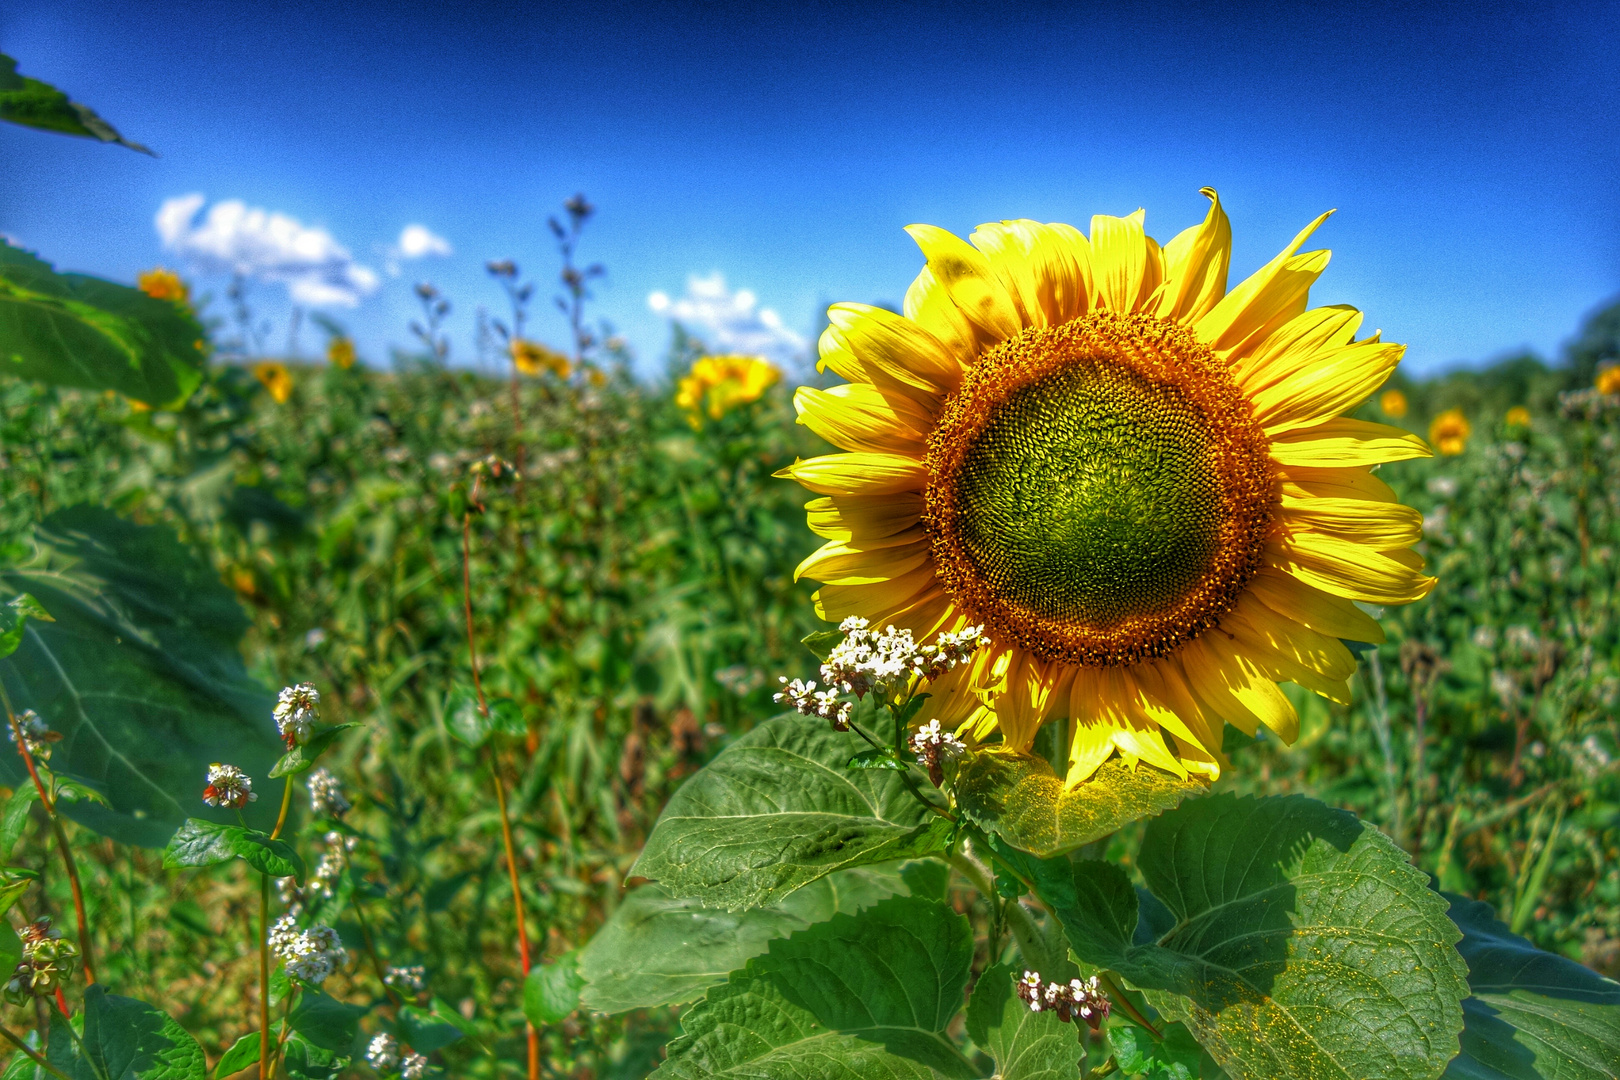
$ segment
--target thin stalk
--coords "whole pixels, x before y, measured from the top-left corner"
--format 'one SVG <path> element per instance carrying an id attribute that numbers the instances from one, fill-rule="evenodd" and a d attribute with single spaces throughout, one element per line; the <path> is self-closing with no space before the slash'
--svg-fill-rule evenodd
<path id="1" fill-rule="evenodd" d="M 291 797 L 291 776 L 284 777 L 284 791 L 277 821 L 271 836 L 272 840 L 279 838 L 288 817 Z"/>
<path id="2" fill-rule="evenodd" d="M 17 1034 L 13 1033 L 10 1029 L 0 1025 L 0 1035 L 4 1035 L 11 1042 L 39 1067 L 43 1069 L 62 1080 L 74 1080 L 70 1076 L 50 1063 L 41 1055 L 26 1044 Z"/>
<path id="3" fill-rule="evenodd" d="M 375 973 L 385 993 L 390 999 L 396 1010 L 402 1006 L 403 998 L 386 980 L 386 975 L 375 947 L 374 940 L 369 927 L 369 922 L 358 899 L 351 896 L 350 905 L 353 909 L 361 927 L 365 948 Z M 345 868 L 353 880 L 354 875 L 351 861 L 346 847 L 340 843 L 339 847 L 344 860 Z"/>
<path id="4" fill-rule="evenodd" d="M 75 911 L 82 963 L 87 983 L 95 983 L 93 947 L 91 942 L 81 886 L 75 860 L 57 815 L 55 803 L 42 781 L 4 686 L 0 686 L 0 703 L 4 706 L 17 748 L 22 756 L 41 803 L 49 818 L 68 875 Z"/>
<path id="5" fill-rule="evenodd" d="M 271 1055 L 268 922 L 270 893 L 270 879 L 268 875 L 261 875 L 259 964 L 260 974 L 260 1042 L 259 1075 L 262 1079 L 270 1077 L 269 1067 Z"/>

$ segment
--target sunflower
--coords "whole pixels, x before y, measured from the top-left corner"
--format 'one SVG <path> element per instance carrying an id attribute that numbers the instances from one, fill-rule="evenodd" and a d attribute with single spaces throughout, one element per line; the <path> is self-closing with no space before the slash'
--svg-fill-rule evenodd
<path id="1" fill-rule="evenodd" d="M 1392 389 L 1384 392 L 1379 398 L 1379 409 L 1384 415 L 1393 419 L 1401 419 L 1408 413 L 1408 402 L 1406 396 L 1399 390 Z"/>
<path id="2" fill-rule="evenodd" d="M 356 348 L 352 339 L 344 335 L 333 335 L 329 341 L 326 355 L 329 363 L 341 369 L 346 370 L 352 368 L 357 358 Z"/>
<path id="3" fill-rule="evenodd" d="M 687 414 L 689 422 L 694 428 L 700 428 L 705 411 L 710 419 L 717 420 L 735 407 L 757 400 L 780 379 L 780 371 L 765 358 L 753 356 L 726 355 L 722 356 L 703 356 L 694 362 L 689 373 L 679 381 L 675 400 L 677 406 Z"/>
<path id="4" fill-rule="evenodd" d="M 184 305 L 189 303 L 189 288 L 177 274 L 162 267 L 157 267 L 138 276 L 137 283 L 139 290 L 156 299 L 165 300 Z"/>
<path id="5" fill-rule="evenodd" d="M 1611 365 L 1599 371 L 1595 381 L 1595 386 L 1599 394 L 1608 395 L 1620 393 L 1620 365 Z"/>
<path id="6" fill-rule="evenodd" d="M 269 392 L 274 400 L 279 404 L 284 404 L 290 397 L 293 387 L 293 381 L 286 365 L 275 361 L 263 361 L 253 365 L 252 373 Z"/>
<path id="7" fill-rule="evenodd" d="M 524 375 L 537 376 L 549 370 L 560 379 L 566 379 L 572 374 L 572 363 L 568 357 L 540 343 L 520 338 L 511 341 L 510 354 L 517 370 Z"/>
<path id="8" fill-rule="evenodd" d="M 1437 414 L 1430 423 L 1429 438 L 1442 455 L 1455 456 L 1464 453 L 1471 431 L 1471 425 L 1461 408 L 1452 408 Z"/>
<path id="9" fill-rule="evenodd" d="M 1005 743 L 1025 750 L 1046 719 L 1072 721 L 1067 784 L 1083 783 L 1112 754 L 1184 775 L 1218 776 L 1224 723 L 1295 739 L 1298 714 L 1277 683 L 1291 681 L 1333 700 L 1347 702 L 1356 660 L 1340 639 L 1380 643 L 1383 631 L 1351 601 L 1385 605 L 1417 601 L 1434 586 L 1414 552 L 1422 519 L 1371 472 L 1377 464 L 1430 455 L 1427 445 L 1407 431 L 1344 417 L 1388 379 L 1404 347 L 1354 335 L 1362 316 L 1350 306 L 1307 307 L 1307 291 L 1328 263 L 1328 253 L 1298 251 L 1327 214 L 1307 226 L 1282 253 L 1234 289 L 1226 289 L 1231 231 L 1215 192 L 1203 189 L 1212 204 L 1204 221 L 1161 246 L 1143 232 L 1143 215 L 1093 218 L 1090 238 L 1070 226 L 1021 220 L 982 226 L 966 241 L 930 225 L 909 228 L 927 260 L 898 314 L 857 303 L 832 306 L 819 360 L 849 381 L 829 389 L 799 388 L 795 400 L 801 422 L 846 452 L 798 461 L 780 472 L 820 495 L 806 506 L 811 529 L 830 542 L 801 563 L 797 574 L 822 582 L 816 612 L 834 622 L 853 615 L 911 630 L 919 641 L 982 623 L 994 645 L 931 686 L 936 716 L 977 741 L 999 729 Z"/>

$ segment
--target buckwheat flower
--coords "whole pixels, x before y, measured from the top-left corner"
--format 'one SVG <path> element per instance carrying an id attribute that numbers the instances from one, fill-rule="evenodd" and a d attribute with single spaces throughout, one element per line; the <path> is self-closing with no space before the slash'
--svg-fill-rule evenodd
<path id="1" fill-rule="evenodd" d="M 1042 995 L 1043 981 L 1037 972 L 1026 970 L 1017 984 L 1016 990 L 1018 995 L 1029 1007 L 1032 1012 L 1042 1012 Z"/>
<path id="2" fill-rule="evenodd" d="M 397 1069 L 400 1063 L 400 1049 L 397 1039 L 391 1034 L 385 1032 L 377 1035 L 371 1040 L 366 1053 L 367 1062 L 379 1072 L 391 1072 Z"/>
<path id="3" fill-rule="evenodd" d="M 302 683 L 295 686 L 285 687 L 280 693 L 273 715 L 284 743 L 289 750 L 306 742 L 318 717 L 319 695 L 312 684 Z"/>
<path id="4" fill-rule="evenodd" d="M 15 746 L 17 739 L 17 729 L 22 731 L 23 745 L 31 756 L 38 760 L 45 761 L 49 759 L 53 743 L 61 740 L 61 734 L 52 730 L 46 722 L 31 708 L 16 717 L 16 726 L 7 725 L 7 736 Z"/>
<path id="5" fill-rule="evenodd" d="M 410 994 L 421 994 L 426 988 L 425 967 L 418 965 L 411 966 L 390 966 L 384 977 L 385 984 Z"/>
<path id="6" fill-rule="evenodd" d="M 943 761 L 966 751 L 966 745 L 950 733 L 941 729 L 937 718 L 920 728 L 911 738 L 911 746 L 920 763 L 926 768 L 933 783 L 938 787 L 943 780 Z"/>
<path id="7" fill-rule="evenodd" d="M 421 1080 L 426 1074 L 428 1063 L 426 1058 L 418 1054 L 412 1053 L 405 1056 L 401 1064 L 401 1075 L 404 1080 Z"/>
<path id="8" fill-rule="evenodd" d="M 239 809 L 252 801 L 257 801 L 258 795 L 252 791 L 251 779 L 234 765 L 214 763 L 208 767 L 206 786 L 203 793 L 203 799 L 208 805 L 226 808 Z"/>
<path id="9" fill-rule="evenodd" d="M 341 782 L 323 767 L 312 771 L 307 782 L 311 798 L 312 809 L 317 815 L 335 818 L 341 818 L 353 807 L 342 791 Z"/>
<path id="10" fill-rule="evenodd" d="M 319 924 L 299 932 L 289 916 L 285 916 L 275 924 L 269 937 L 270 948 L 284 963 L 288 975 L 306 984 L 319 985 L 348 957 L 336 932 L 330 927 Z"/>
<path id="11" fill-rule="evenodd" d="M 1097 1030 L 1108 1015 L 1111 1003 L 1099 987 L 1099 979 L 1095 975 L 1086 980 L 1072 979 L 1067 983 L 1045 981 L 1035 972 L 1026 970 L 1016 986 L 1017 995 L 1028 1005 L 1031 1012 L 1051 1011 L 1056 1013 L 1060 1021 L 1067 1023 L 1078 1017 L 1086 1021 L 1090 1027 Z"/>

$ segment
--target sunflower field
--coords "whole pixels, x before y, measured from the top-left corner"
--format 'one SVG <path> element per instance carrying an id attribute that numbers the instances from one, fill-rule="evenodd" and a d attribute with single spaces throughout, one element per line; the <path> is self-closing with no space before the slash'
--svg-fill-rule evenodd
<path id="1" fill-rule="evenodd" d="M 559 219 L 566 348 L 523 336 L 530 280 L 509 260 L 488 265 L 515 314 L 489 331 L 500 368 L 449 365 L 448 298 L 423 284 L 412 349 L 370 358 L 333 322 L 321 359 L 263 355 L 237 297 L 208 300 L 166 269 L 126 284 L 58 272 L 43 254 L 0 245 L 0 697 L 11 738 L 0 756 L 0 956 L 7 1079 L 204 1080 L 209 1077 L 850 1078 L 1614 1078 L 1620 1061 L 1620 303 L 1591 316 L 1553 366 L 1529 356 L 1421 381 L 1400 372 L 1401 346 L 1358 335 L 1360 312 L 1308 303 L 1326 253 L 1304 249 L 1316 222 L 1258 271 L 1228 267 L 1232 226 L 1209 190 L 1208 217 L 1161 247 L 1134 216 L 1071 226 L 1004 221 L 963 238 L 914 225 L 923 265 L 901 311 L 834 304 L 813 367 L 716 354 L 677 325 L 659 379 L 637 375 L 621 342 L 586 319 L 589 277 L 570 261 L 594 208 L 578 196 Z M 40 82 L 0 79 L 0 117 L 120 143 L 106 123 Z"/>

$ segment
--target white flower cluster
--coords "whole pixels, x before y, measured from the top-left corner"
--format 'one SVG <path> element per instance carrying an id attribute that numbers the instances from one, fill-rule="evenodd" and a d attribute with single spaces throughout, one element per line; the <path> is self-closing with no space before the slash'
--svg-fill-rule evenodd
<path id="1" fill-rule="evenodd" d="M 273 926 L 269 935 L 269 947 L 284 963 L 288 974 L 306 984 L 319 985 L 348 957 L 335 930 L 327 926 L 319 924 L 300 932 L 292 915 L 285 915 Z"/>
<path id="2" fill-rule="evenodd" d="M 406 993 L 419 994 L 426 990 L 426 977 L 425 968 L 419 964 L 411 966 L 390 966 L 383 979 L 386 984 Z"/>
<path id="3" fill-rule="evenodd" d="M 401 1063 L 400 1073 L 403 1080 L 422 1080 L 426 1075 L 428 1062 L 424 1056 L 413 1053 L 405 1055 Z"/>
<path id="4" fill-rule="evenodd" d="M 31 708 L 16 717 L 16 726 L 7 725 L 8 737 L 15 746 L 17 739 L 17 729 L 21 729 L 24 746 L 33 758 L 43 761 L 49 759 L 53 742 L 60 741 L 61 735 L 53 731 L 45 721 Z"/>
<path id="5" fill-rule="evenodd" d="M 942 763 L 945 759 L 957 756 L 966 750 L 966 745 L 949 732 L 941 729 L 936 718 L 925 725 L 911 736 L 911 746 L 919 761 L 925 768 L 937 787 L 943 780 Z"/>
<path id="6" fill-rule="evenodd" d="M 273 714 L 279 732 L 288 750 L 307 741 L 318 716 L 319 694 L 312 684 L 302 683 L 281 689 Z"/>
<path id="7" fill-rule="evenodd" d="M 237 767 L 229 764 L 213 763 L 208 768 L 203 798 L 208 805 L 234 809 L 238 809 L 253 801 L 257 801 L 258 795 L 252 791 L 251 779 Z"/>
<path id="8" fill-rule="evenodd" d="M 1076 1017 L 1083 1019 L 1095 1030 L 1109 1014 L 1110 1002 L 1100 989 L 1098 977 L 1092 976 L 1088 980 L 1072 979 L 1066 984 L 1057 981 L 1045 982 L 1037 972 L 1026 970 L 1017 985 L 1017 994 L 1028 1006 L 1031 1012 L 1054 1011 L 1062 1022 L 1069 1022 Z"/>
<path id="9" fill-rule="evenodd" d="M 385 1032 L 374 1037 L 368 1047 L 366 1054 L 367 1062 L 379 1072 L 385 1073 L 395 1071 L 399 1065 L 401 1060 L 399 1043 L 393 1035 Z"/>
<path id="10" fill-rule="evenodd" d="M 323 767 L 312 771 L 307 782 L 313 812 L 319 816 L 342 818 L 352 807 L 351 802 L 346 798 L 339 780 Z"/>
<path id="11" fill-rule="evenodd" d="M 890 626 L 874 632 L 865 618 L 849 617 L 839 625 L 845 639 L 834 647 L 819 672 L 828 689 L 817 691 L 815 682 L 781 680 L 785 687 L 774 698 L 804 714 L 829 719 L 837 729 L 846 730 L 854 708 L 850 703 L 838 704 L 837 696 L 847 692 L 861 698 L 875 689 L 892 690 L 915 679 L 934 679 L 968 659 L 975 651 L 990 644 L 980 625 L 957 632 L 941 634 L 935 644 L 917 645 L 910 630 Z"/>
<path id="12" fill-rule="evenodd" d="M 344 835 L 335 831 L 329 831 L 325 836 L 326 850 L 316 868 L 305 891 L 306 896 L 331 897 L 335 892 L 335 883 L 341 875 L 346 863 L 346 852 L 354 850 L 358 843 L 358 837 Z"/>

